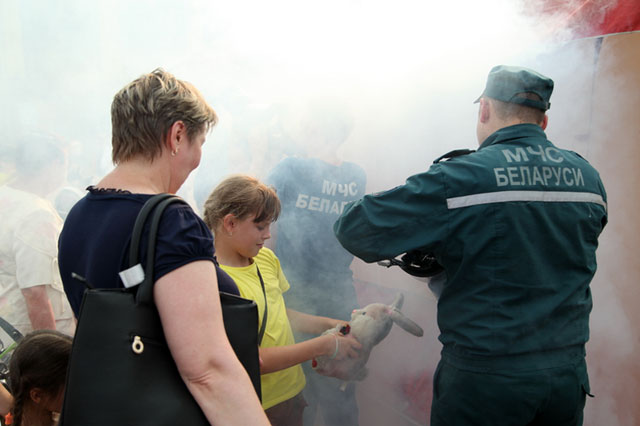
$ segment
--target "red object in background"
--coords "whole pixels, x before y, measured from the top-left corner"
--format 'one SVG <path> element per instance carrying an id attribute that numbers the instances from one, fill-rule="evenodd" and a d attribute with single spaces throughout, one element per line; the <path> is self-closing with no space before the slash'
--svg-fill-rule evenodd
<path id="1" fill-rule="evenodd" d="M 410 416 L 421 424 L 427 424 L 430 414 L 432 395 L 432 383 L 433 371 L 424 370 L 411 376 L 407 376 L 401 379 L 402 391 L 408 402 L 406 410 L 406 414 Z"/>
<path id="2" fill-rule="evenodd" d="M 616 33 L 635 31 L 640 31 L 640 6 L 637 0 L 581 0 L 577 1 L 555 0 L 544 0 L 540 2 L 528 3 L 526 7 L 529 14 L 537 14 L 560 17 L 563 24 L 563 28 L 572 30 L 575 38 L 599 36 Z"/>
<path id="3" fill-rule="evenodd" d="M 609 11 L 605 16 L 605 18 L 601 24 L 596 28 L 595 33 L 590 35 L 600 35 L 623 32 L 640 30 L 640 5 L 637 0 L 618 0 L 617 6 Z"/>

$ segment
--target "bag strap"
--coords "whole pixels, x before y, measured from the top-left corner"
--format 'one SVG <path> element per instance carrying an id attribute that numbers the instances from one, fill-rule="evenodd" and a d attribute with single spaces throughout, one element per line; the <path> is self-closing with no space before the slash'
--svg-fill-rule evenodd
<path id="1" fill-rule="evenodd" d="M 171 194 L 159 194 L 150 198 L 145 204 L 138 215 L 135 223 L 130 247 L 129 266 L 132 267 L 139 263 L 139 254 L 140 242 L 144 226 L 148 219 L 149 215 L 153 212 L 150 221 L 146 263 L 143 282 L 140 284 L 136 294 L 136 303 L 153 304 L 153 286 L 154 282 L 153 275 L 157 232 L 162 214 L 168 205 L 176 202 L 185 203 L 181 198 Z"/>
<path id="2" fill-rule="evenodd" d="M 265 288 L 264 282 L 259 269 L 257 263 L 256 264 L 257 274 L 259 278 L 261 285 L 265 301 L 263 317 L 260 330 L 258 336 L 258 345 L 260 345 L 266 328 L 267 316 L 268 310 L 268 306 Z"/>
<path id="3" fill-rule="evenodd" d="M 139 247 L 143 229 L 148 217 L 151 212 L 161 201 L 171 197 L 176 197 L 171 194 L 165 193 L 152 196 L 143 206 L 136 219 L 132 233 L 132 237 L 130 245 L 129 260 L 129 268 L 139 263 Z"/>

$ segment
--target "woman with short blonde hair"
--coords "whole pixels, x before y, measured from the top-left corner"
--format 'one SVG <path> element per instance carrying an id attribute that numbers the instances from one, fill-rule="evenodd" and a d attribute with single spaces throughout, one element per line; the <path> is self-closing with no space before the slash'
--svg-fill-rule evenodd
<path id="1" fill-rule="evenodd" d="M 59 242 L 59 263 L 66 293 L 77 316 L 84 288 L 71 276 L 72 272 L 84 277 L 96 287 L 123 287 L 117 273 L 128 268 L 122 254 L 128 245 L 135 220 L 144 203 L 156 194 L 176 192 L 200 162 L 201 150 L 207 131 L 218 121 L 215 112 L 191 84 L 177 79 L 166 71 L 158 69 L 133 81 L 115 95 L 112 106 L 113 144 L 112 157 L 116 167 L 94 186 L 88 188 L 89 193 L 72 208 L 67 217 Z M 154 298 L 169 348 L 184 382 L 210 423 L 221 425 L 264 425 L 268 422 L 248 375 L 235 355 L 226 335 L 222 320 L 219 290 L 239 294 L 235 283 L 216 266 L 212 235 L 204 223 L 188 205 L 175 202 L 164 211 L 158 231 L 154 269 Z"/>

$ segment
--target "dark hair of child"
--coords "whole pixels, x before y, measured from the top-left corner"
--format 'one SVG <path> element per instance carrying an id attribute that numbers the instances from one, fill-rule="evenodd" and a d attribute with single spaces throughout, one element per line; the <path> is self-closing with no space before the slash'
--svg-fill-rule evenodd
<path id="1" fill-rule="evenodd" d="M 14 398 L 14 403 L 11 412 L 13 416 L 13 426 L 40 425 L 40 419 L 49 420 L 47 426 L 51 424 L 52 413 L 60 409 L 72 343 L 71 337 L 54 330 L 39 330 L 28 333 L 18 344 L 11 357 L 9 367 L 9 380 L 10 390 Z"/>

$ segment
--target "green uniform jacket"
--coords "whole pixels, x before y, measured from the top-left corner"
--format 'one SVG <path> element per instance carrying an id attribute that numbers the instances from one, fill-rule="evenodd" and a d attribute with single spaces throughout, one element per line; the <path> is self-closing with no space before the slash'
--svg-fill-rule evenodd
<path id="1" fill-rule="evenodd" d="M 427 172 L 411 176 L 405 184 L 385 192 L 366 196 L 348 205 L 334 227 L 337 238 L 348 251 L 368 262 L 391 258 L 413 249 L 432 252 L 446 271 L 447 281 L 438 302 L 438 321 L 444 353 L 461 356 L 510 356 L 568 349 L 583 351 L 589 334 L 588 319 L 592 306 L 589 284 L 596 270 L 596 252 L 598 237 L 607 221 L 606 192 L 597 171 L 576 153 L 557 148 L 548 140 L 541 127 L 531 124 L 519 124 L 498 130 L 484 141 L 478 151 L 434 164 Z"/>

